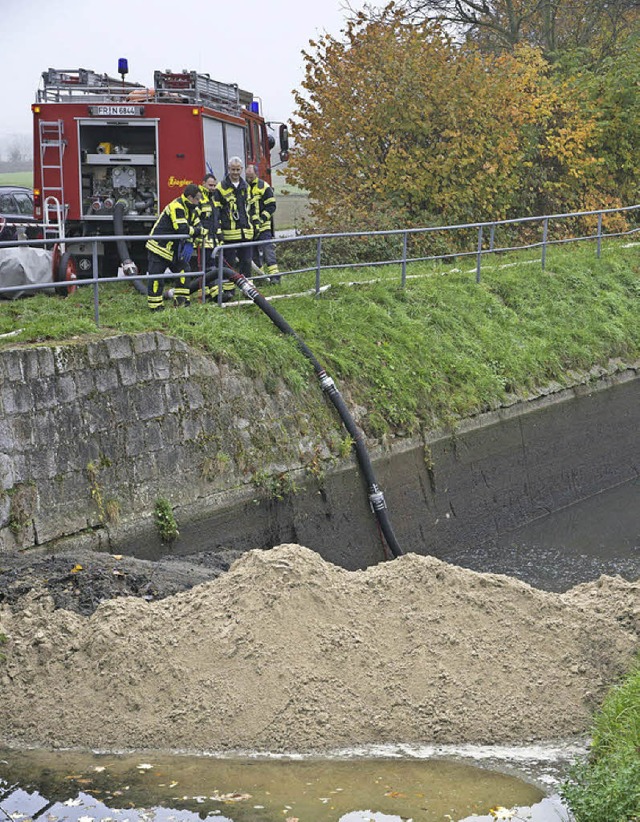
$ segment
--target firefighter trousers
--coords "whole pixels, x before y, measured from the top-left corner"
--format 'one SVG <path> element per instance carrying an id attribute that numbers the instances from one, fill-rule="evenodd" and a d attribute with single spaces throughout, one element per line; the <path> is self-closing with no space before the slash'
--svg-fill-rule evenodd
<path id="1" fill-rule="evenodd" d="M 205 295 L 206 301 L 217 301 L 218 295 L 220 290 L 219 281 L 219 265 L 220 257 L 213 255 L 213 247 L 205 247 L 204 251 L 205 267 Z M 231 271 L 228 267 L 223 264 L 223 268 L 222 285 L 221 289 L 223 302 L 231 301 L 234 297 L 235 285 L 229 278 Z M 201 286 L 202 278 L 197 278 L 191 286 L 191 292 L 198 291 L 198 298 L 202 302 L 202 295 Z"/>
<path id="2" fill-rule="evenodd" d="M 253 260 L 256 265 L 263 270 L 264 274 L 273 282 L 280 282 L 280 276 L 276 258 L 275 245 L 273 242 L 266 242 L 262 245 L 257 245 L 253 247 Z M 263 241 L 273 239 L 273 235 L 270 228 L 256 233 L 255 239 Z"/>
<path id="3" fill-rule="evenodd" d="M 163 306 L 163 293 L 166 280 L 153 278 L 165 273 L 168 268 L 173 273 L 180 275 L 175 279 L 174 296 L 174 303 L 178 306 L 185 306 L 190 304 L 190 278 L 185 276 L 190 270 L 190 266 L 181 260 L 168 261 L 152 252 L 148 252 L 148 272 L 150 279 L 147 289 L 147 305 L 150 310 L 162 310 Z"/>
<path id="4" fill-rule="evenodd" d="M 249 279 L 251 276 L 252 246 L 240 247 L 232 249 L 224 249 L 223 253 L 225 264 L 234 269 Z"/>

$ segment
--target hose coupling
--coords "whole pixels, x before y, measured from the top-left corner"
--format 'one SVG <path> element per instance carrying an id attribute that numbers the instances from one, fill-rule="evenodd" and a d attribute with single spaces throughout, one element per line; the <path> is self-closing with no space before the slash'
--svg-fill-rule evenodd
<path id="1" fill-rule="evenodd" d="M 131 259 L 123 260 L 122 266 L 123 272 L 125 276 L 136 276 L 138 273 L 138 268 L 135 262 Z"/>
<path id="2" fill-rule="evenodd" d="M 323 391 L 330 391 L 335 388 L 335 384 L 332 378 L 325 373 L 320 377 L 320 385 Z"/>
<path id="3" fill-rule="evenodd" d="M 372 512 L 384 510 L 387 508 L 383 492 L 380 490 L 376 490 L 369 494 L 369 499 L 370 505 Z"/>
<path id="4" fill-rule="evenodd" d="M 247 297 L 253 301 L 259 294 L 256 288 L 251 284 L 247 278 L 242 275 L 233 278 L 236 284 Z"/>

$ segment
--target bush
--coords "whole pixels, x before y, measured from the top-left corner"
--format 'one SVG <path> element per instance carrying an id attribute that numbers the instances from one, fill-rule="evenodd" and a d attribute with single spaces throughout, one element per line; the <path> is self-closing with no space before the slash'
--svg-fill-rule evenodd
<path id="1" fill-rule="evenodd" d="M 578 822 L 640 822 L 640 666 L 638 666 L 624 682 L 610 692 L 595 721 L 592 746 L 589 756 L 574 765 L 567 781 L 561 788 L 561 793 Z"/>

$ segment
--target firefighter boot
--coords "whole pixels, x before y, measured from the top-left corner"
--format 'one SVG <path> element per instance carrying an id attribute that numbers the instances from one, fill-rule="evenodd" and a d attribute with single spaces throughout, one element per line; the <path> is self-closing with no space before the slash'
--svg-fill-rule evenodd
<path id="1" fill-rule="evenodd" d="M 226 282 L 223 285 L 222 302 L 227 303 L 233 301 L 235 298 L 235 284 Z"/>
<path id="2" fill-rule="evenodd" d="M 190 290 L 185 278 L 181 277 L 179 280 L 179 285 L 175 287 L 174 294 L 174 307 L 185 307 L 190 305 Z"/>

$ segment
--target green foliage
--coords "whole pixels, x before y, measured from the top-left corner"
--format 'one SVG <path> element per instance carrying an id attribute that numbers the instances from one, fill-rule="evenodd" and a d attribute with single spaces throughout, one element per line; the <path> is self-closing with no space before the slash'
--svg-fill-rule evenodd
<path id="1" fill-rule="evenodd" d="M 640 181 L 640 157 L 637 148 L 640 132 L 640 35 L 637 31 L 620 42 L 616 51 L 600 62 L 590 60 L 588 54 L 564 54 L 563 75 L 574 78 L 573 83 L 584 103 L 594 115 L 594 133 L 593 137 L 594 153 L 599 159 L 603 181 L 600 187 L 609 197 L 609 203 L 619 202 L 626 205 L 637 201 Z"/>
<path id="2" fill-rule="evenodd" d="M 156 500 L 155 507 L 155 522 L 162 542 L 167 543 L 174 542 L 179 536 L 179 531 L 177 522 L 175 518 L 171 504 L 166 498 L 160 497 Z"/>
<path id="3" fill-rule="evenodd" d="M 253 484 L 267 494 L 268 498 L 280 501 L 284 500 L 287 496 L 298 493 L 298 488 L 292 476 L 287 472 L 282 472 L 274 475 L 266 471 L 258 471 L 253 474 L 252 479 Z"/>
<path id="4" fill-rule="evenodd" d="M 8 638 L 4 633 L 0 633 L 0 647 L 4 645 L 8 642 Z M 0 652 L 0 662 L 2 662 L 6 661 L 6 655 L 2 652 Z"/>
<path id="5" fill-rule="evenodd" d="M 301 90 L 295 93 L 297 108 L 292 128 L 296 143 L 287 170 L 287 179 L 310 192 L 310 224 L 318 232 L 427 226 L 436 223 L 464 223 L 496 218 L 541 215 L 633 203 L 638 193 L 638 94 L 638 36 L 618 45 L 618 53 L 592 67 L 566 60 L 552 63 L 537 49 L 527 46 L 528 36 L 517 38 L 510 51 L 481 50 L 468 41 L 463 47 L 451 40 L 437 21 L 421 19 L 416 23 L 391 5 L 375 20 L 356 14 L 341 39 L 325 35 L 305 54 L 306 74 Z M 532 14 L 523 15 L 514 8 L 515 17 L 532 21 Z"/>
<path id="6" fill-rule="evenodd" d="M 19 542 L 22 538 L 27 528 L 31 525 L 36 505 L 36 490 L 34 482 L 30 481 L 24 483 L 18 483 L 7 491 L 10 501 L 8 524 L 10 530 Z"/>
<path id="7" fill-rule="evenodd" d="M 640 665 L 626 679 L 623 683 L 610 692 L 595 720 L 591 750 L 588 758 L 575 764 L 568 780 L 562 787 L 561 792 L 575 816 L 576 822 L 636 822 L 640 819 Z"/>

